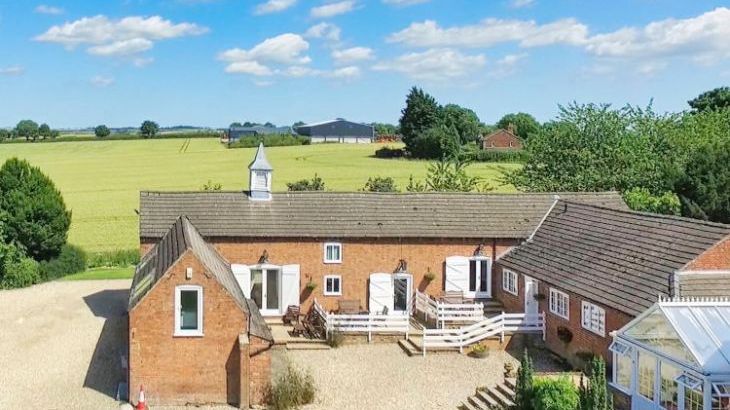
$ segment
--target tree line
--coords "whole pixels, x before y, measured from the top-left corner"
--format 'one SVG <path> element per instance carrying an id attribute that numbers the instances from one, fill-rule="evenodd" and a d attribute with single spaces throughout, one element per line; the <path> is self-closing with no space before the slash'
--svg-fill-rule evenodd
<path id="1" fill-rule="evenodd" d="M 9 130 L 5 129 L 0 129 L 0 141 L 8 139 L 24 139 L 27 141 L 35 141 L 39 139 L 56 139 L 61 133 L 57 130 L 51 129 L 49 125 L 45 123 L 39 124 L 35 121 L 26 119 L 19 121 L 17 125 L 12 129 Z"/>

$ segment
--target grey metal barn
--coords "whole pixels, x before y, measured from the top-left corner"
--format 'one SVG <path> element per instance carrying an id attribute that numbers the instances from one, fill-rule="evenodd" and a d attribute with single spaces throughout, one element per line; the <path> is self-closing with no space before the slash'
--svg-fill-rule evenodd
<path id="1" fill-rule="evenodd" d="M 354 143 L 369 143 L 373 141 L 375 136 L 374 127 L 370 125 L 352 122 L 338 117 L 338 119 L 316 123 L 307 124 L 294 128 L 299 135 L 305 136 L 310 138 L 312 143 L 325 142 Z"/>

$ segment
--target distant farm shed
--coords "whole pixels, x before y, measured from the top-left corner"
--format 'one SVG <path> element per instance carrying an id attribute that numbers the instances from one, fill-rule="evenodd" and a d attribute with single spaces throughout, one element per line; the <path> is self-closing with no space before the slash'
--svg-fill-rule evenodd
<path id="1" fill-rule="evenodd" d="M 373 142 L 375 135 L 374 127 L 370 125 L 348 121 L 339 117 L 338 119 L 316 123 L 307 124 L 294 128 L 299 135 L 305 136 L 310 138 L 312 143 L 325 142 L 354 143 L 369 143 Z"/>

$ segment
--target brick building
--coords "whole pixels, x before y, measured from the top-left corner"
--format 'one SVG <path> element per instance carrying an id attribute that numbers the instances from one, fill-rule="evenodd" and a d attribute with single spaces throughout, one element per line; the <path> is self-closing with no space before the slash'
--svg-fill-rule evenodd
<path id="1" fill-rule="evenodd" d="M 508 129 L 499 129 L 487 135 L 483 136 L 481 141 L 483 150 L 493 150 L 508 151 L 521 150 L 523 146 L 522 140 L 514 133 L 514 129 L 511 127 Z"/>
<path id="2" fill-rule="evenodd" d="M 262 403 L 270 380 L 270 363 L 269 350 L 272 340 L 271 334 L 255 304 L 244 296 L 232 272 L 230 263 L 205 241 L 186 217 L 178 217 L 154 246 L 148 249 L 135 272 L 129 298 L 129 374 L 130 398 L 136 398 L 143 384 L 149 404 L 227 403 L 238 405 L 243 408 Z"/>
<path id="3" fill-rule="evenodd" d="M 559 199 L 531 237 L 497 261 L 495 267 L 495 297 L 501 301 L 510 312 L 546 312 L 546 344 L 551 350 L 575 363 L 583 356 L 591 354 L 604 357 L 610 362 L 610 333 L 621 328 L 654 304 L 659 297 L 707 295 L 708 289 L 717 281 L 725 284 L 716 291 L 730 297 L 730 271 L 705 275 L 685 272 L 688 266 L 703 265 L 705 269 L 713 269 L 716 254 L 726 247 L 730 226 L 678 217 L 643 213 L 583 204 Z"/>

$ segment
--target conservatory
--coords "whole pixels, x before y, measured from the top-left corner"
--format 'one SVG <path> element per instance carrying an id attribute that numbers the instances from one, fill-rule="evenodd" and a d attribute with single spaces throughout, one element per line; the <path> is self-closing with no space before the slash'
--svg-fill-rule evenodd
<path id="1" fill-rule="evenodd" d="M 631 410 L 677 409 L 682 410 L 730 410 L 730 299 L 667 299 L 660 301 L 621 329 L 613 333 L 614 340 L 610 348 L 613 353 L 613 386 L 631 397 Z"/>

